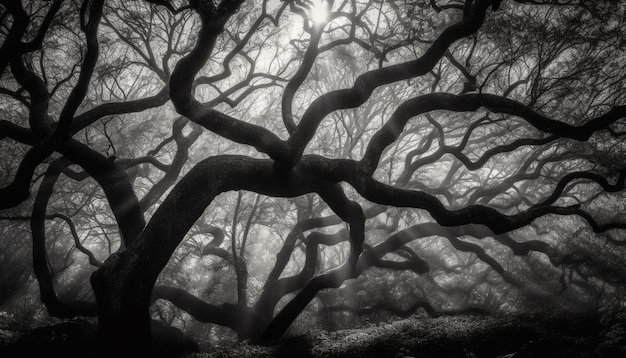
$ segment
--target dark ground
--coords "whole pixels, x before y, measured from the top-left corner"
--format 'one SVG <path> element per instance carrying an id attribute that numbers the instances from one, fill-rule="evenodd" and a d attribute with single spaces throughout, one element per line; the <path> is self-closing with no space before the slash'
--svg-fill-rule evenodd
<path id="1" fill-rule="evenodd" d="M 626 311 L 610 311 L 601 315 L 559 314 L 489 315 L 462 315 L 435 319 L 419 317 L 367 326 L 362 328 L 330 332 L 315 330 L 301 336 L 289 337 L 268 346 L 258 346 L 242 343 L 227 347 L 210 348 L 202 345 L 207 352 L 189 353 L 186 358 L 267 357 L 393 357 L 436 358 L 459 357 L 463 358 L 476 357 L 551 357 L 626 357 Z M 97 335 L 94 327 L 85 322 L 75 321 L 19 333 L 0 329 L 0 357 L 24 357 L 42 354 L 47 356 L 84 357 L 98 356 Z M 155 352 L 147 352 L 146 356 L 177 356 L 181 349 L 160 336 Z M 180 337 L 175 337 L 172 341 L 180 342 Z"/>

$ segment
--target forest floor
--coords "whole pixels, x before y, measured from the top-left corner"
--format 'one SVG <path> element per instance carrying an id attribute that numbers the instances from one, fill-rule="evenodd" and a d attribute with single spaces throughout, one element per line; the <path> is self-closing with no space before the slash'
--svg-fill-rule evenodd
<path id="1" fill-rule="evenodd" d="M 357 329 L 350 329 L 331 332 L 315 330 L 299 336 L 288 337 L 267 346 L 259 346 L 246 343 L 240 343 L 227 347 L 212 347 L 200 345 L 207 351 L 185 354 L 184 358 L 231 358 L 274 357 L 395 357 L 401 358 L 494 357 L 518 358 L 523 357 L 626 357 L 626 311 L 613 312 L 602 315 L 554 315 L 536 314 L 514 315 L 463 315 L 434 318 L 414 317 L 387 323 L 373 324 Z M 51 356 L 80 357 L 98 356 L 94 342 L 95 329 L 82 322 L 72 322 L 21 333 L 19 337 L 0 329 L 0 357 L 23 357 L 41 353 Z M 167 349 L 159 348 L 160 354 L 149 354 L 145 356 L 174 356 Z"/>

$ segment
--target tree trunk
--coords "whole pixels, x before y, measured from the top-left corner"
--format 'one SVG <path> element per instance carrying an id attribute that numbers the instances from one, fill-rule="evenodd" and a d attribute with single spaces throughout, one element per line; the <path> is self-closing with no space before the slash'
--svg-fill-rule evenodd
<path id="1" fill-rule="evenodd" d="M 149 309 L 150 297 L 154 281 L 140 275 L 134 267 L 135 256 L 127 251 L 113 255 L 102 267 L 92 274 L 91 282 L 98 304 L 98 310 L 99 328 L 101 344 L 106 353 L 126 356 L 149 352 L 151 344 L 150 317 Z"/>
<path id="2" fill-rule="evenodd" d="M 201 161 L 177 184 L 155 212 L 148 224 L 135 241 L 122 252 L 111 256 L 90 278 L 98 304 L 99 327 L 103 344 L 126 354 L 127 347 L 145 353 L 149 347 L 151 338 L 149 306 L 152 290 L 159 274 L 190 228 L 202 214 L 217 194 L 238 188 L 258 192 L 266 195 L 293 196 L 320 190 L 320 186 L 327 185 L 318 181 L 305 170 L 295 170 L 291 175 L 289 185 L 278 181 L 273 170 L 272 161 L 255 159 L 238 156 L 218 156 Z M 250 326 L 238 330 L 242 336 L 257 337 L 257 324 L 253 321 L 237 323 Z"/>

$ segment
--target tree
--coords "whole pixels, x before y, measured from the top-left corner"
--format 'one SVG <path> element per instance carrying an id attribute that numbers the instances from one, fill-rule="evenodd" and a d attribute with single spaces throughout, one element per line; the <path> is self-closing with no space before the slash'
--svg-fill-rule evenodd
<path id="1" fill-rule="evenodd" d="M 383 308 L 404 316 L 422 306 L 432 315 L 469 309 L 488 310 L 530 299 L 548 301 L 560 294 L 600 304 L 622 304 L 625 214 L 624 119 L 626 115 L 624 23 L 626 8 L 620 1 L 423 1 L 353 2 L 205 0 L 140 1 L 66 0 L 17 2 L 4 0 L 2 4 L 0 61 L 2 165 L 7 169 L 0 190 L 0 204 L 5 222 L 28 222 L 32 236 L 33 268 L 43 304 L 54 317 L 97 316 L 101 338 L 112 349 L 143 350 L 150 342 L 151 303 L 165 299 L 200 321 L 230 327 L 241 337 L 261 341 L 279 338 L 321 291 L 361 280 L 375 283 L 387 272 L 416 291 L 408 308 L 394 308 L 395 293 L 360 309 Z M 327 311 L 355 310 L 323 299 Z M 520 301 L 504 301 L 502 293 L 514 288 Z M 16 235 L 25 228 L 19 225 L 4 229 L 5 236 Z M 80 287 L 67 298 L 56 287 Z M 92 291 L 80 284 L 89 274 Z M 229 300 L 219 306 L 202 298 Z"/>

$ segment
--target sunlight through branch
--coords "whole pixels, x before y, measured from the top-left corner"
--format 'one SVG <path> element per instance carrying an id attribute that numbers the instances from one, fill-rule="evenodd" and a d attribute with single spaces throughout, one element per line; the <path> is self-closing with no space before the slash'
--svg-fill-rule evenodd
<path id="1" fill-rule="evenodd" d="M 310 17 L 311 21 L 315 24 L 322 24 L 328 21 L 329 13 L 329 7 L 327 2 L 322 0 L 314 0 L 309 2 L 310 4 Z"/>

